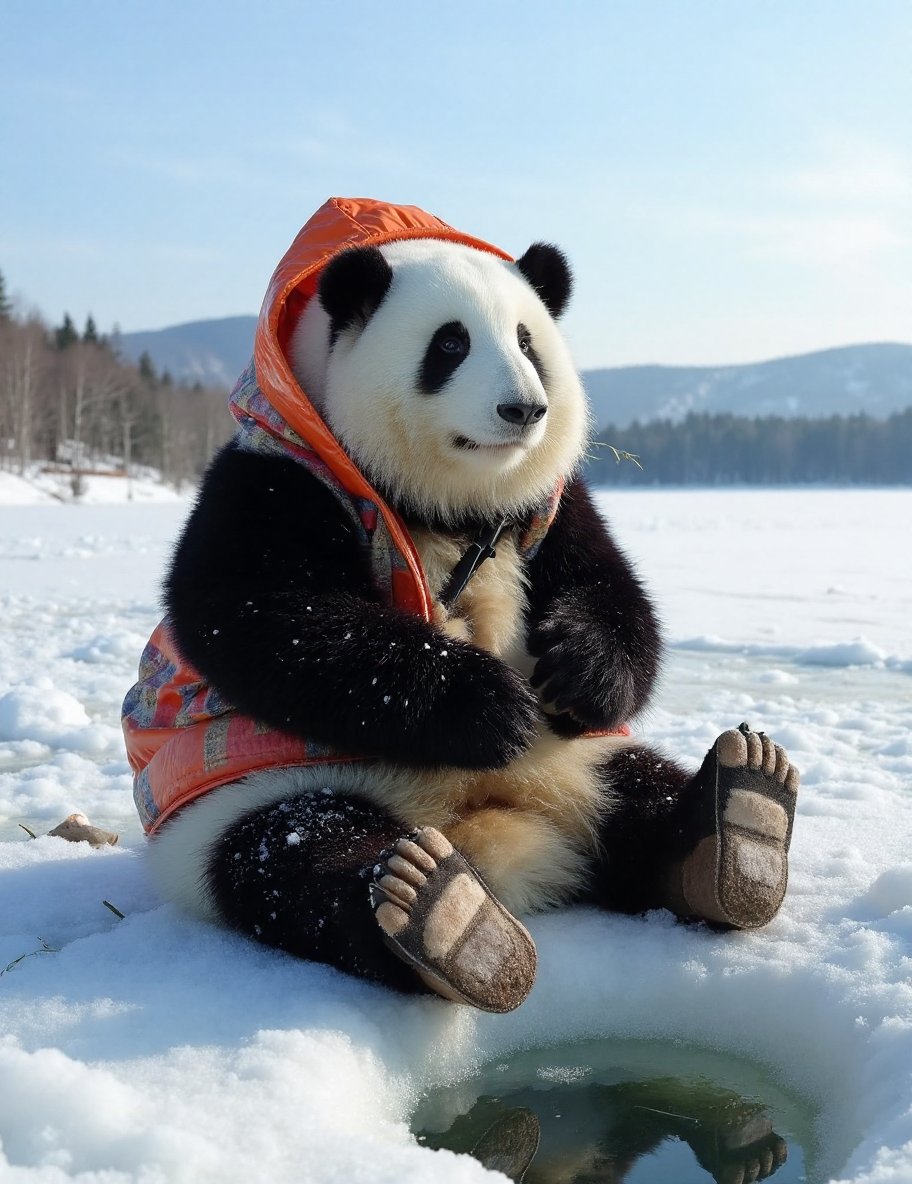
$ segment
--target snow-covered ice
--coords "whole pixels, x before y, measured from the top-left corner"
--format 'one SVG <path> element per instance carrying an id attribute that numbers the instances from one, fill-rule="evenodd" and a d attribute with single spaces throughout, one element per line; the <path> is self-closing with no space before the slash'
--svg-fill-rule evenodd
<path id="1" fill-rule="evenodd" d="M 162 481 L 155 470 L 138 466 L 128 481 L 110 461 L 106 467 L 94 468 L 99 462 L 93 460 L 93 471 L 81 475 L 80 505 L 115 504 L 130 501 L 136 503 L 172 503 L 182 500 L 181 495 Z M 48 471 L 44 465 L 37 463 L 27 467 L 22 475 L 0 470 L 0 505 L 40 505 L 73 502 L 72 473 L 62 467 L 57 471 Z"/>
<path id="2" fill-rule="evenodd" d="M 659 600 L 672 645 L 661 693 L 639 731 L 686 759 L 697 762 L 720 730 L 746 719 L 787 745 L 803 776 L 788 897 L 780 916 L 763 932 L 722 936 L 675 924 L 666 913 L 630 919 L 580 910 L 531 922 L 540 952 L 540 977 L 527 1003 L 507 1017 L 484 1016 L 432 999 L 404 999 L 184 918 L 157 899 L 144 867 L 117 721 L 120 702 L 157 615 L 159 575 L 188 504 L 108 505 L 0 504 L 0 838 L 0 967 L 29 954 L 0 979 L 0 1179 L 18 1184 L 234 1181 L 456 1182 L 495 1179 L 473 1160 L 419 1147 L 409 1134 L 408 1119 L 421 1093 L 524 1048 L 601 1036 L 682 1042 L 747 1057 L 808 1101 L 816 1115 L 810 1180 L 912 1183 L 912 568 L 906 551 L 912 491 L 604 492 L 601 501 Z M 96 850 L 46 837 L 28 840 L 19 821 L 41 834 L 76 809 L 122 834 L 120 846 Z"/>

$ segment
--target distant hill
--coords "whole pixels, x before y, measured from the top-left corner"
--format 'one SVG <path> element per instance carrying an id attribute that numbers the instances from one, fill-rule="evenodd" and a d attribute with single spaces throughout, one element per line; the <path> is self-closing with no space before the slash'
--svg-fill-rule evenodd
<path id="1" fill-rule="evenodd" d="M 229 390 L 252 357 L 257 316 L 247 315 L 186 323 L 157 330 L 122 334 L 118 345 L 124 357 L 135 363 L 145 351 L 159 372 L 168 371 L 174 379 L 190 382 L 198 381 L 205 385 L 222 385 Z"/>
<path id="2" fill-rule="evenodd" d="M 843 347 L 753 364 L 717 367 L 675 367 L 648 365 L 590 370 L 582 374 L 599 426 L 625 427 L 633 422 L 667 418 L 679 421 L 690 411 L 758 416 L 774 415 L 819 417 L 864 411 L 878 419 L 912 406 L 912 344 L 878 343 Z M 135 362 L 146 351 L 159 371 L 168 370 L 174 378 L 231 387 L 252 356 L 256 316 L 240 316 L 182 324 L 161 330 L 123 334 L 120 344 L 124 355 Z"/>
<path id="3" fill-rule="evenodd" d="M 640 366 L 585 371 L 583 378 L 599 425 L 627 426 L 636 419 L 642 422 L 663 418 L 680 420 L 690 412 L 729 413 L 746 416 L 819 417 L 863 411 L 879 419 L 912 406 L 912 345 L 881 343 L 842 347 L 754 364 L 720 367 L 686 367 Z"/>

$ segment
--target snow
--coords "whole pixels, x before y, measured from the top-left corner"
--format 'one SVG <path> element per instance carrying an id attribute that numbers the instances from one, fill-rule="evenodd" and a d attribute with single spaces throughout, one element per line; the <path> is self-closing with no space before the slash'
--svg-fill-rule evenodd
<path id="1" fill-rule="evenodd" d="M 63 748 L 79 745 L 85 730 L 90 724 L 90 720 L 82 704 L 73 696 L 64 691 L 56 690 L 49 678 L 41 677 L 32 685 L 9 691 L 0 697 L 0 740 L 34 740 Z"/>
<path id="2" fill-rule="evenodd" d="M 909 1184 L 912 1174 L 912 582 L 903 543 L 912 511 L 912 491 L 624 491 L 599 499 L 659 600 L 673 649 L 656 704 L 637 730 L 695 763 L 720 730 L 746 719 L 787 745 L 803 776 L 786 906 L 762 932 L 722 935 L 676 924 L 664 912 L 633 919 L 580 910 L 533 919 L 541 972 L 529 1000 L 510 1016 L 486 1016 L 432 999 L 407 999 L 267 950 L 183 916 L 157 898 L 144 866 L 118 727 L 118 706 L 158 612 L 158 579 L 188 505 L 0 504 L 0 838 L 0 968 L 28 954 L 0 979 L 0 1179 L 17 1184 L 151 1184 L 207 1181 L 454 1182 L 498 1179 L 472 1160 L 417 1146 L 407 1125 L 422 1093 L 524 1049 L 597 1037 L 663 1040 L 747 1057 L 806 1100 L 816 1114 L 811 1180 Z M 41 834 L 75 810 L 121 834 L 119 846 L 94 849 Z M 43 836 L 29 841 L 18 822 Z"/>
<path id="3" fill-rule="evenodd" d="M 81 475 L 83 490 L 78 501 L 80 505 L 121 503 L 129 501 L 174 503 L 182 500 L 181 495 L 161 481 L 159 474 L 152 469 L 140 468 L 130 482 L 116 472 L 95 471 Z M 0 505 L 41 505 L 56 502 L 73 503 L 71 476 L 66 471 L 48 472 L 40 465 L 29 466 L 24 476 L 0 470 Z"/>

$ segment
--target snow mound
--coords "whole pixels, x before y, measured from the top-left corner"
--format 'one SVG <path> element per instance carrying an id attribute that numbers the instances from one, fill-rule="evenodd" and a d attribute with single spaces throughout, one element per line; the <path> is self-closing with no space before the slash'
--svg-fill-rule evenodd
<path id="1" fill-rule="evenodd" d="M 887 917 L 896 912 L 908 908 L 912 908 L 912 862 L 889 869 L 878 877 L 861 899 L 861 904 L 870 908 L 874 916 Z"/>
<path id="2" fill-rule="evenodd" d="M 702 634 L 673 642 L 673 648 L 686 651 L 711 653 L 715 652 L 738 654 L 752 657 L 786 659 L 798 665 L 837 667 L 873 666 L 904 670 L 912 667 L 912 662 L 887 651 L 861 636 L 842 642 L 824 642 L 805 647 L 761 642 L 744 642 L 726 638 L 715 634 Z M 764 678 L 769 682 L 787 682 L 791 676 L 780 677 L 782 672 L 770 672 L 771 676 Z"/>
<path id="3" fill-rule="evenodd" d="M 794 675 L 785 670 L 774 668 L 762 672 L 756 676 L 756 682 L 769 685 L 785 686 L 790 685 L 798 685 L 799 679 Z"/>
<path id="4" fill-rule="evenodd" d="M 72 695 L 56 688 L 49 678 L 43 676 L 30 686 L 21 686 L 0 696 L 0 740 L 16 741 L 33 740 L 56 748 L 81 747 L 85 738 L 85 732 L 91 725 L 91 721 L 82 704 Z"/>
<path id="5" fill-rule="evenodd" d="M 32 685 L 18 686 L 0 695 L 0 741 L 35 743 L 62 750 L 74 749 L 80 753 L 96 756 L 117 751 L 122 741 L 120 729 L 108 724 L 94 723 L 81 702 L 70 693 L 56 687 L 48 677 L 40 677 Z"/>
<path id="6" fill-rule="evenodd" d="M 54 500 L 50 494 L 44 490 L 36 488 L 29 480 L 8 472 L 0 471 L 0 505 L 26 505 L 45 504 Z"/>
<path id="7" fill-rule="evenodd" d="M 142 652 L 148 639 L 140 634 L 129 631 L 120 630 L 107 634 L 96 634 L 86 641 L 70 650 L 66 656 L 85 663 L 103 665 L 118 659 L 133 663 L 137 654 Z"/>
<path id="8" fill-rule="evenodd" d="M 863 635 L 849 642 L 833 644 L 818 644 L 796 653 L 794 661 L 806 665 L 841 666 L 871 666 L 884 663 L 888 656 L 884 650 L 868 641 Z"/>

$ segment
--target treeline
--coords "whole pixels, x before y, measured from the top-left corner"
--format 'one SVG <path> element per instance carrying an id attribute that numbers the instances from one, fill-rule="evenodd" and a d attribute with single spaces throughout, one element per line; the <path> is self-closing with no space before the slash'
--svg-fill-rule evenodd
<path id="1" fill-rule="evenodd" d="M 167 373 L 159 374 L 146 354 L 136 366 L 119 356 L 117 336 L 100 336 L 91 315 L 80 333 L 68 314 L 60 326 L 50 328 L 38 314 L 17 315 L 7 296 L 0 273 L 0 467 L 26 476 L 36 465 L 68 474 L 74 496 L 80 496 L 87 472 L 119 470 L 130 478 L 138 465 L 157 469 L 165 481 L 177 486 L 197 478 L 215 448 L 230 437 L 233 424 L 227 412 L 225 390 L 175 383 Z"/>
<path id="2" fill-rule="evenodd" d="M 216 448 L 232 436 L 224 389 L 175 383 L 167 373 L 158 373 L 146 354 L 136 366 L 120 357 L 116 334 L 103 338 L 90 315 L 81 333 L 67 314 L 60 326 L 51 327 L 37 314 L 18 315 L 8 299 L 0 272 L 0 468 L 26 475 L 37 465 L 68 474 L 75 497 L 82 491 L 85 475 L 95 469 L 133 474 L 137 466 L 149 466 L 175 487 L 196 480 Z M 605 427 L 592 451 L 586 475 L 595 483 L 641 485 L 786 485 L 823 484 L 912 485 L 912 413 L 910 409 L 880 421 L 863 414 L 815 419 L 692 413 L 680 422 L 661 420 L 622 428 Z M 642 466 L 615 460 L 615 450 L 635 454 Z"/>
<path id="3" fill-rule="evenodd" d="M 622 429 L 609 426 L 598 434 L 603 444 L 593 447 L 586 477 L 595 483 L 642 485 L 793 485 L 816 484 L 863 485 L 912 485 L 912 408 L 880 421 L 864 414 L 815 419 L 775 417 L 753 418 L 724 414 L 691 413 L 681 422 L 654 421 Z M 643 470 L 630 461 L 617 462 L 613 448 L 637 456 Z"/>

